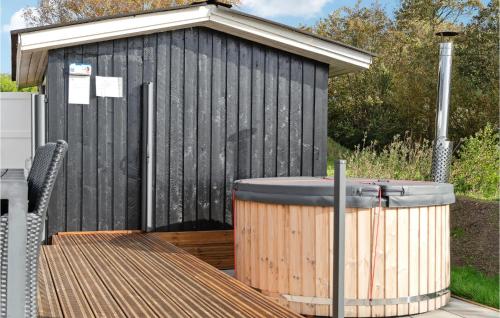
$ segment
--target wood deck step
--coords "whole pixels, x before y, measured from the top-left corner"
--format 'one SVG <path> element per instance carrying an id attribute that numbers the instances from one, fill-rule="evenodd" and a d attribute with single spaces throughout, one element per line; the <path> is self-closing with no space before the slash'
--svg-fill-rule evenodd
<path id="1" fill-rule="evenodd" d="M 166 241 L 182 249 L 219 269 L 234 269 L 234 235 L 232 230 L 221 230 L 219 231 L 197 231 L 175 232 L 156 232 L 148 233 L 147 235 Z"/>

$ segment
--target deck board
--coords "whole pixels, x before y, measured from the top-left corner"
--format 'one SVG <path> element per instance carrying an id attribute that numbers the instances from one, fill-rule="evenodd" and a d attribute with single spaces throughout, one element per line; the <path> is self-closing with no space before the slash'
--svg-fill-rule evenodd
<path id="1" fill-rule="evenodd" d="M 64 316 L 77 317 L 95 317 L 95 316 L 87 300 L 86 296 L 80 288 L 79 283 L 64 256 L 60 248 L 56 246 L 43 249 L 51 275 L 62 311 Z"/>
<path id="2" fill-rule="evenodd" d="M 254 290 L 183 250 L 154 236 L 136 233 L 104 234 L 103 233 L 57 236 L 57 245 L 43 246 L 41 255 L 38 298 L 39 306 L 39 317 L 213 317 L 300 317 Z"/>
<path id="3" fill-rule="evenodd" d="M 85 295 L 91 295 L 87 299 L 96 316 L 101 317 L 126 317 L 125 313 L 119 305 L 117 304 L 112 295 L 107 288 L 104 288 L 103 282 L 92 266 L 92 265 L 79 250 L 78 246 L 70 245 L 63 245 L 59 247 L 62 251 L 72 269 L 75 276 L 82 290 Z"/>
<path id="4" fill-rule="evenodd" d="M 38 313 L 39 317 L 61 317 L 62 313 L 61 309 L 53 281 L 50 272 L 46 258 L 45 253 L 48 247 L 41 250 L 40 261 L 40 266 L 38 278 L 39 280 L 39 285 L 37 298 L 38 304 Z"/>

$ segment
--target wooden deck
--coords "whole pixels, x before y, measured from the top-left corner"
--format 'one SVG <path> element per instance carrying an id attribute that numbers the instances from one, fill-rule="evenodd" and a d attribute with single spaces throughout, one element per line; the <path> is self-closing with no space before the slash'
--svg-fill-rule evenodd
<path id="1" fill-rule="evenodd" d="M 41 255 L 38 298 L 39 310 L 39 317 L 231 317 L 300 317 L 238 281 L 183 250 L 152 235 L 132 233 L 134 234 L 89 234 L 57 236 L 54 240 L 54 245 L 43 246 Z"/>

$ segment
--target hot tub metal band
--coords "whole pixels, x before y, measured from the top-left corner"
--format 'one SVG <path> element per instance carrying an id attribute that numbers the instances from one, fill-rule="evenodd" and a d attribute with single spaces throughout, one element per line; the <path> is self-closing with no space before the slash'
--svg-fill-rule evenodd
<path id="1" fill-rule="evenodd" d="M 409 296 L 396 298 L 378 299 L 345 299 L 344 303 L 346 307 L 347 306 L 370 306 L 389 305 L 408 304 L 422 301 L 431 300 L 449 293 L 449 288 L 445 288 L 439 291 L 421 295 Z M 332 305 L 332 299 L 330 298 L 313 297 L 290 295 L 280 295 L 288 301 L 293 302 L 304 303 L 318 305 Z"/>

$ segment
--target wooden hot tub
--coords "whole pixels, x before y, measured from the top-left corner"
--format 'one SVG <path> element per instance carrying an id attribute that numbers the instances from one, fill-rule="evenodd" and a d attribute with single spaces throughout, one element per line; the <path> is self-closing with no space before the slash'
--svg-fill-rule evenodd
<path id="1" fill-rule="evenodd" d="M 427 182 L 397 181 L 386 181 L 351 179 L 347 183 L 345 287 L 345 312 L 348 317 L 398 316 L 427 312 L 444 306 L 449 301 L 450 263 L 449 236 L 449 205 L 455 201 L 452 185 Z M 299 178 L 274 178 L 239 180 L 235 184 L 235 273 L 239 280 L 257 289 L 298 313 L 309 315 L 329 316 L 332 293 L 333 192 L 333 179 L 304 177 Z"/>

